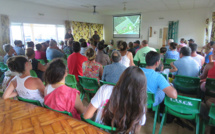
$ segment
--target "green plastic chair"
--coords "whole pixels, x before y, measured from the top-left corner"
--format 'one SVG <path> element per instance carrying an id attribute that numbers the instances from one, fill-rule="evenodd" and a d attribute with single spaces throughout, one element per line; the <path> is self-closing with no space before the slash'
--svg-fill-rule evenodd
<path id="1" fill-rule="evenodd" d="M 88 101 L 89 103 L 91 98 L 89 94 L 90 93 L 95 94 L 99 88 L 98 82 L 96 78 L 90 78 L 82 76 L 78 76 L 79 78 L 79 82 L 81 86 L 82 86 L 84 91 L 83 92 L 81 99 L 82 101 L 84 98 L 85 94 L 87 94 Z"/>
<path id="2" fill-rule="evenodd" d="M 134 64 L 139 67 L 138 61 L 134 60 L 133 59 Z"/>
<path id="3" fill-rule="evenodd" d="M 18 100 L 21 101 L 33 104 L 39 106 L 43 107 L 42 106 L 41 104 L 40 101 L 36 100 L 33 100 L 27 99 L 17 96 Z"/>
<path id="4" fill-rule="evenodd" d="M 100 80 L 100 86 L 105 85 L 106 84 L 115 86 L 116 84 L 117 83 L 113 83 Z"/>
<path id="5" fill-rule="evenodd" d="M 170 64 L 172 62 L 177 61 L 174 59 L 165 59 L 165 64 Z"/>
<path id="6" fill-rule="evenodd" d="M 206 82 L 205 88 L 206 87 L 205 95 L 213 97 L 215 97 L 215 79 L 208 78 L 207 77 Z"/>
<path id="7" fill-rule="evenodd" d="M 168 78 L 167 74 L 160 73 L 166 78 L 164 79 L 168 80 Z"/>
<path id="8" fill-rule="evenodd" d="M 70 87 L 73 88 L 79 89 L 77 87 L 77 82 L 75 76 L 75 75 L 68 74 L 65 79 L 65 84 Z"/>
<path id="9" fill-rule="evenodd" d="M 163 125 L 166 119 L 168 113 L 169 114 L 170 114 L 177 117 L 190 120 L 195 120 L 196 124 L 196 134 L 199 134 L 199 127 L 200 123 L 199 116 L 201 104 L 201 99 L 191 98 L 183 96 L 178 95 L 177 99 L 169 98 L 170 97 L 166 96 L 164 101 L 165 107 L 165 108 L 162 119 L 159 131 L 159 134 L 161 134 Z"/>
<path id="10" fill-rule="evenodd" d="M 206 133 L 205 132 L 205 125 L 214 126 L 215 126 L 215 107 L 213 103 L 210 108 L 209 115 L 209 119 L 210 117 L 209 122 L 205 121 L 203 121 L 202 132 L 202 134 Z"/>
<path id="11" fill-rule="evenodd" d="M 160 49 L 156 49 L 157 52 L 160 53 Z"/>
<path id="12" fill-rule="evenodd" d="M 53 111 L 65 114 L 70 116 L 73 117 L 72 114 L 72 113 L 65 111 L 61 111 L 55 110 L 51 108 L 44 104 L 44 107 Z"/>
<path id="13" fill-rule="evenodd" d="M 143 68 L 147 66 L 146 63 L 141 63 L 140 62 L 139 67 Z"/>
<path id="14" fill-rule="evenodd" d="M 175 80 L 174 78 L 173 84 L 177 91 L 182 92 L 180 93 L 191 94 L 195 94 L 195 92 L 198 96 L 200 89 L 200 78 L 196 77 L 192 77 L 177 75 L 175 75 Z"/>
<path id="15" fill-rule="evenodd" d="M 147 108 L 150 109 L 151 109 L 155 112 L 154 117 L 153 131 L 152 134 L 155 134 L 156 127 L 156 123 L 158 119 L 158 122 L 160 122 L 159 109 L 159 105 L 155 106 L 153 106 L 154 100 L 154 94 L 149 92 L 147 92 Z"/>
<path id="16" fill-rule="evenodd" d="M 0 91 L 0 97 L 2 97 L 4 93 L 3 91 Z"/>
<path id="17" fill-rule="evenodd" d="M 30 70 L 30 75 L 33 77 L 37 78 L 38 77 L 35 71 L 34 70 Z"/>
<path id="18" fill-rule="evenodd" d="M 101 129 L 103 130 L 110 131 L 116 131 L 116 128 L 114 127 L 109 126 L 100 124 L 93 121 L 89 119 L 85 119 L 84 120 L 83 115 L 81 115 L 81 120 L 86 122 Z"/>
<path id="19" fill-rule="evenodd" d="M 42 59 L 36 59 L 43 65 L 45 65 L 46 64 L 44 60 Z"/>
<path id="20" fill-rule="evenodd" d="M 48 62 L 50 62 L 52 61 L 47 59 Z"/>
<path id="21" fill-rule="evenodd" d="M 164 69 L 168 69 L 166 68 L 171 69 L 171 65 L 169 64 L 164 63 L 163 66 L 164 64 Z"/>
<path id="22" fill-rule="evenodd" d="M 3 62 L 3 65 L 1 62 L 0 66 L 0 70 L 3 72 L 6 72 L 8 69 L 7 64 L 6 66 Z"/>

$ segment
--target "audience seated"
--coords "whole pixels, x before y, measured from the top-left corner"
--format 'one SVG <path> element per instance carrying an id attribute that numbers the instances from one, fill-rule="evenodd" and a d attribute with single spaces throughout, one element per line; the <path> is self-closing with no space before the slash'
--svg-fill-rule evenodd
<path id="1" fill-rule="evenodd" d="M 36 44 L 36 47 L 37 51 L 35 51 L 35 59 L 43 59 L 44 61 L 48 60 L 46 58 L 46 52 L 42 51 L 44 50 L 44 45 L 38 44 Z"/>
<path id="2" fill-rule="evenodd" d="M 155 51 L 156 53 L 156 49 L 153 48 L 148 46 L 148 41 L 144 40 L 142 42 L 143 48 L 140 49 L 136 54 L 134 58 L 135 61 L 139 61 L 141 63 L 145 63 L 146 62 L 145 59 L 146 54 L 150 51 Z"/>
<path id="3" fill-rule="evenodd" d="M 191 49 L 188 47 L 182 47 L 180 51 L 180 59 L 174 62 L 174 64 L 178 70 L 177 72 L 173 73 L 173 75 L 180 75 L 192 77 L 198 77 L 200 68 L 199 64 L 191 57 Z"/>
<path id="4" fill-rule="evenodd" d="M 64 48 L 63 50 L 66 55 L 69 55 L 73 53 L 72 46 L 73 45 L 73 41 L 72 40 L 68 40 L 67 42 L 66 40 L 67 44 Z"/>
<path id="5" fill-rule="evenodd" d="M 205 62 L 206 64 L 212 62 L 213 62 L 213 47 L 215 43 L 214 41 L 209 42 L 206 46 L 203 47 L 201 51 L 204 56 L 205 54 Z M 205 49 L 205 52 L 202 51 Z"/>
<path id="6" fill-rule="evenodd" d="M 39 79 L 40 78 L 43 82 L 43 73 L 46 69 L 47 67 L 43 65 L 38 61 L 35 59 L 35 54 L 34 50 L 30 47 L 28 48 L 27 49 L 26 56 L 27 56 L 29 60 L 31 60 L 32 67 L 32 71 L 33 69 L 36 73 Z"/>
<path id="7" fill-rule="evenodd" d="M 202 67 L 204 65 L 205 59 L 204 57 L 198 54 L 197 53 L 197 44 L 194 43 L 190 43 L 189 46 L 191 48 L 192 54 L 191 52 L 191 57 L 198 62 L 199 66 Z"/>
<path id="8" fill-rule="evenodd" d="M 87 44 L 86 42 L 82 42 L 81 45 L 81 49 L 80 54 L 84 56 L 86 56 L 85 53 L 87 49 L 88 49 Z"/>
<path id="9" fill-rule="evenodd" d="M 124 65 L 120 63 L 119 63 L 121 59 L 121 53 L 120 55 L 119 51 L 113 51 L 111 55 L 112 64 L 105 66 L 104 69 L 102 77 L 102 80 L 105 81 L 113 83 L 117 83 L 120 77 L 123 72 L 127 67 Z"/>
<path id="10" fill-rule="evenodd" d="M 27 43 L 28 49 L 30 47 L 34 49 L 34 42 L 32 41 L 28 42 Z"/>
<path id="11" fill-rule="evenodd" d="M 125 134 L 134 133 L 138 133 L 141 127 L 141 125 L 144 125 L 146 120 L 147 95 L 146 90 L 146 78 L 144 74 L 141 69 L 135 66 L 130 66 L 132 67 L 129 67 L 124 71 L 116 85 L 117 86 L 105 85 L 101 86 L 94 97 L 92 98 L 91 102 L 86 111 L 84 114 L 84 119 L 88 119 L 93 117 L 95 112 L 97 111 L 97 114 L 95 120 L 97 123 L 104 124 L 109 126 L 116 127 L 116 132 L 114 133 L 127 133 Z"/>
<path id="12" fill-rule="evenodd" d="M 109 57 L 110 57 L 114 49 L 114 42 L 115 41 L 111 40 L 109 45 L 107 47 L 107 53 Z"/>
<path id="13" fill-rule="evenodd" d="M 119 63 L 120 63 L 127 67 L 132 66 L 134 66 L 133 60 L 133 56 L 131 52 L 127 51 L 127 43 L 123 41 L 119 41 L 117 45 L 117 46 L 120 51 L 119 51 L 121 55 L 121 59 Z"/>
<path id="14" fill-rule="evenodd" d="M 136 40 L 133 44 L 134 46 L 135 52 L 136 54 L 136 50 L 139 49 L 140 45 L 140 41 L 138 40 Z"/>
<path id="15" fill-rule="evenodd" d="M 98 83 L 100 79 L 101 81 L 103 70 L 103 66 L 99 63 L 95 61 L 96 56 L 96 52 L 92 49 L 94 48 L 88 48 L 86 51 L 86 56 L 88 60 L 88 61 L 83 62 L 82 68 L 83 72 L 83 76 L 85 76 L 91 78 L 96 78 L 98 81 Z"/>
<path id="16" fill-rule="evenodd" d="M 180 52 L 180 49 L 183 47 L 187 47 L 187 45 L 185 43 L 185 39 L 183 38 L 181 38 L 180 43 L 177 48 L 177 51 Z"/>
<path id="17" fill-rule="evenodd" d="M 49 65 L 46 71 L 45 72 L 45 80 L 46 84 L 45 93 L 44 104 L 53 109 L 60 111 L 64 111 L 71 112 L 73 117 L 80 120 L 80 114 L 82 114 L 84 112 L 85 108 L 82 103 L 79 94 L 80 96 L 80 92 L 77 90 L 73 88 L 71 88 L 65 85 L 65 77 L 67 76 L 66 67 L 64 64 L 62 59 L 54 59 Z"/>
<path id="18" fill-rule="evenodd" d="M 68 57 L 67 61 L 69 72 L 69 74 L 75 75 L 77 82 L 79 82 L 78 76 L 81 75 L 79 76 L 83 76 L 82 66 L 83 62 L 87 61 L 87 58 L 84 56 L 80 54 L 80 43 L 78 42 L 73 42 L 73 43 L 72 47 L 74 52 Z"/>
<path id="19" fill-rule="evenodd" d="M 167 79 L 169 82 L 169 78 L 168 77 L 170 72 L 173 73 L 171 72 L 176 72 L 177 70 L 178 69 L 174 66 L 173 61 L 171 64 L 170 62 L 171 69 L 168 68 L 164 69 L 164 66 L 162 62 L 160 62 L 160 65 L 154 70 L 157 72 L 161 72 L 159 73 L 166 74 L 167 75 Z"/>
<path id="20" fill-rule="evenodd" d="M 14 50 L 15 50 L 17 55 L 25 55 L 25 52 L 22 48 L 22 41 L 20 40 L 15 40 L 14 43 L 15 45 Z"/>
<path id="21" fill-rule="evenodd" d="M 11 57 L 15 55 L 16 55 L 16 53 L 14 49 L 11 45 L 7 44 L 4 44 L 3 46 L 3 50 L 7 53 L 6 54 L 4 57 L 4 64 L 6 64 L 7 60 Z"/>
<path id="22" fill-rule="evenodd" d="M 104 43 L 101 41 L 98 43 L 97 49 L 98 48 L 96 59 L 96 62 L 98 62 L 104 66 L 106 66 L 106 65 L 110 64 L 110 60 L 108 55 L 103 52 L 103 50 L 105 47 Z"/>
<path id="23" fill-rule="evenodd" d="M 195 43 L 194 39 L 190 39 L 188 40 L 189 42 L 187 43 L 192 44 L 190 43 Z"/>
<path id="24" fill-rule="evenodd" d="M 169 39 L 167 45 L 165 46 L 167 49 L 168 52 L 170 50 L 169 46 L 170 48 L 170 43 L 174 42 L 174 40 L 173 39 Z"/>
<path id="25" fill-rule="evenodd" d="M 59 48 L 62 50 L 65 48 L 64 41 L 60 41 L 59 45 L 61 46 Z"/>
<path id="26" fill-rule="evenodd" d="M 14 72 L 21 73 L 21 76 L 16 76 L 12 79 L 5 92 L 4 93 L 3 98 L 6 99 L 14 97 L 19 96 L 26 99 L 37 100 L 41 102 L 42 105 L 43 103 L 43 96 L 45 87 L 42 82 L 39 78 L 34 78 L 30 76 L 30 70 L 32 69 L 32 65 L 30 61 L 28 61 L 25 57 L 21 56 L 16 56 L 9 58 L 9 60 L 7 61 L 9 69 Z"/>
<path id="27" fill-rule="evenodd" d="M 55 40 L 51 40 L 49 45 L 50 45 L 48 49 L 47 47 L 46 54 L 47 60 L 51 60 L 55 58 L 65 57 L 64 56 L 64 55 L 63 51 L 58 48 L 57 46 L 57 42 Z"/>
<path id="28" fill-rule="evenodd" d="M 42 45 L 42 51 L 46 52 L 47 48 L 49 47 L 49 43 L 45 42 L 44 42 L 40 44 Z"/>
<path id="29" fill-rule="evenodd" d="M 161 47 L 160 50 L 160 56 L 162 60 L 163 58 L 164 64 L 165 62 L 165 55 L 167 51 L 167 48 L 165 47 Z"/>
<path id="30" fill-rule="evenodd" d="M 147 42 L 144 41 L 146 41 L 145 39 L 142 43 L 142 44 L 140 44 L 138 49 L 135 50 L 135 55 L 137 52 L 137 51 L 141 49 L 141 47 L 142 49 L 144 45 L 143 44 Z"/>
<path id="31" fill-rule="evenodd" d="M 133 57 L 135 56 L 135 49 L 132 42 L 129 42 L 129 47 L 128 51 L 132 53 Z"/>
<path id="32" fill-rule="evenodd" d="M 177 45 L 178 44 L 173 42 L 169 44 L 171 45 L 170 46 L 169 51 L 166 52 L 165 57 L 167 59 L 173 59 L 177 60 L 181 57 L 179 57 L 179 53 L 176 51 Z"/>

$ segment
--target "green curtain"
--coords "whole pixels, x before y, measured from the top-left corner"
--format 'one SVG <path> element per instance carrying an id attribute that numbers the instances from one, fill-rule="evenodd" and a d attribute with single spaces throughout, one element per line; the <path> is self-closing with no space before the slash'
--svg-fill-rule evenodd
<path id="1" fill-rule="evenodd" d="M 168 39 L 174 39 L 174 42 L 178 42 L 178 29 L 179 21 L 169 21 L 168 32 Z"/>
<path id="2" fill-rule="evenodd" d="M 209 40 L 214 41 L 215 41 L 215 12 L 213 12 L 212 19 L 212 26 L 211 35 L 211 39 Z"/>

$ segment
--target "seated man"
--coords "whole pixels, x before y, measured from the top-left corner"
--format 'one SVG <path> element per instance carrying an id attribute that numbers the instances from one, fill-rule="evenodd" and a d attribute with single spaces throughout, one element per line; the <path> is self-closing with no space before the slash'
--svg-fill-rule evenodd
<path id="1" fill-rule="evenodd" d="M 6 55 L 4 57 L 4 64 L 6 65 L 8 59 L 14 55 L 16 55 L 16 53 L 14 49 L 11 45 L 7 44 L 5 44 L 3 45 L 3 49 L 6 53 Z"/>
<path id="2" fill-rule="evenodd" d="M 150 51 L 146 56 L 146 64 L 147 64 L 146 68 L 141 68 L 145 74 L 147 81 L 147 91 L 152 93 L 155 94 L 155 103 L 153 105 L 155 106 L 161 103 L 163 100 L 165 96 L 165 94 L 170 97 L 176 99 L 177 97 L 177 91 L 173 88 L 175 87 L 170 86 L 170 85 L 166 79 L 159 73 L 154 70 L 160 65 L 160 61 L 161 62 L 159 53 L 152 51 Z"/>
<path id="3" fill-rule="evenodd" d="M 47 60 L 51 60 L 55 58 L 65 57 L 64 56 L 64 55 L 63 51 L 58 48 L 57 46 L 57 42 L 55 40 L 51 40 L 49 44 L 50 45 L 48 49 L 47 47 L 46 54 Z"/>
<path id="4" fill-rule="evenodd" d="M 198 54 L 197 53 L 197 45 L 198 44 L 193 43 L 189 44 L 189 46 L 190 47 L 192 52 L 191 55 L 192 58 L 197 61 L 200 66 L 201 67 L 202 67 L 205 61 L 205 58 L 202 56 Z"/>
<path id="5" fill-rule="evenodd" d="M 180 51 L 180 59 L 174 62 L 174 64 L 178 70 L 177 72 L 173 73 L 173 75 L 180 75 L 192 77 L 198 77 L 200 68 L 199 64 L 191 57 L 191 49 L 188 47 L 182 47 Z"/>
<path id="6" fill-rule="evenodd" d="M 17 55 L 25 55 L 25 52 L 22 48 L 22 41 L 20 40 L 15 40 L 14 43 L 15 45 L 14 50 L 15 50 Z"/>
<path id="7" fill-rule="evenodd" d="M 74 42 L 72 46 L 74 52 L 69 56 L 67 60 L 69 72 L 69 74 L 75 75 L 77 82 L 79 82 L 78 76 L 81 75 L 79 76 L 83 76 L 82 66 L 83 62 L 87 61 L 88 60 L 87 57 L 84 56 L 80 54 L 80 43 L 78 42 Z"/>
<path id="8" fill-rule="evenodd" d="M 113 63 L 109 65 L 107 65 L 105 66 L 103 71 L 102 80 L 105 81 L 113 83 L 117 83 L 120 77 L 123 72 L 127 67 L 123 65 L 120 63 L 119 62 L 121 59 L 121 55 L 119 51 L 113 51 L 111 55 L 111 58 Z"/>
<path id="9" fill-rule="evenodd" d="M 156 53 L 156 49 L 153 48 L 148 46 L 148 42 L 145 40 L 143 40 L 142 43 L 143 48 L 139 49 L 135 55 L 134 60 L 139 62 L 142 63 L 146 63 L 145 58 L 146 54 L 150 51 L 155 51 Z"/>

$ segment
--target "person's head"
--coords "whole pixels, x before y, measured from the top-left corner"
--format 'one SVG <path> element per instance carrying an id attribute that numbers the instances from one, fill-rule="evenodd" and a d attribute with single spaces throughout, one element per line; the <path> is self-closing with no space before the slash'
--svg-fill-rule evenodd
<path id="1" fill-rule="evenodd" d="M 60 44 L 62 47 L 64 45 L 64 41 L 60 41 L 59 45 Z"/>
<path id="2" fill-rule="evenodd" d="M 169 39 L 168 41 L 168 45 L 171 45 L 169 44 L 175 41 L 173 39 Z"/>
<path id="3" fill-rule="evenodd" d="M 26 57 L 22 56 L 16 56 L 9 58 L 7 62 L 8 68 L 13 72 L 23 73 L 26 72 L 30 72 L 31 68 L 32 70 L 32 65 L 31 63 Z"/>
<path id="4" fill-rule="evenodd" d="M 37 51 L 42 51 L 42 45 L 40 44 L 36 44 L 36 47 Z"/>
<path id="5" fill-rule="evenodd" d="M 57 47 L 57 42 L 55 40 L 51 39 L 49 43 L 49 45 L 52 49 L 53 48 Z"/>
<path id="6" fill-rule="evenodd" d="M 163 71 L 164 66 L 162 62 L 160 62 L 159 66 L 154 70 L 158 72 Z"/>
<path id="7" fill-rule="evenodd" d="M 71 34 L 72 30 L 71 32 L 71 29 L 67 29 L 67 33 Z"/>
<path id="8" fill-rule="evenodd" d="M 85 47 L 83 48 L 87 47 L 87 43 L 86 42 L 82 42 L 81 45 L 81 47 Z"/>
<path id="9" fill-rule="evenodd" d="M 136 40 L 133 45 L 135 46 L 133 47 L 136 47 L 140 45 L 140 41 L 138 40 Z"/>
<path id="10" fill-rule="evenodd" d="M 161 47 L 160 49 L 160 53 L 165 54 L 167 50 L 167 48 L 165 47 Z"/>
<path id="11" fill-rule="evenodd" d="M 28 42 L 27 41 L 28 49 L 30 47 L 34 49 L 34 42 L 32 41 Z"/>
<path id="12" fill-rule="evenodd" d="M 97 46 L 98 50 L 100 50 L 100 51 L 104 49 L 105 47 L 104 43 L 100 41 Z"/>
<path id="13" fill-rule="evenodd" d="M 177 47 L 177 43 L 173 42 L 171 43 L 170 44 L 170 48 L 171 50 L 175 50 Z"/>
<path id="14" fill-rule="evenodd" d="M 96 56 L 96 53 L 94 49 L 92 48 L 88 48 L 85 53 L 86 56 L 89 61 L 91 61 L 95 60 Z"/>
<path id="15" fill-rule="evenodd" d="M 15 50 L 14 49 L 11 45 L 7 44 L 5 44 L 3 45 L 3 49 L 8 55 L 12 56 L 10 55 L 15 54 Z"/>
<path id="16" fill-rule="evenodd" d="M 110 45 L 114 45 L 114 40 L 110 40 Z"/>
<path id="17" fill-rule="evenodd" d="M 180 43 L 184 43 L 185 39 L 183 38 L 181 38 Z"/>
<path id="18" fill-rule="evenodd" d="M 213 49 L 214 53 L 215 51 L 215 41 L 210 41 L 210 45 Z"/>
<path id="19" fill-rule="evenodd" d="M 142 47 L 148 46 L 148 41 L 147 40 L 143 40 L 142 43 Z"/>
<path id="20" fill-rule="evenodd" d="M 47 68 L 44 74 L 44 78 L 46 85 L 49 84 L 55 84 L 63 80 L 67 75 L 66 71 L 66 67 L 62 59 L 57 58 L 53 60 L 49 63 Z"/>
<path id="21" fill-rule="evenodd" d="M 72 48 L 75 53 L 81 52 L 80 51 L 80 43 L 78 42 L 73 42 Z"/>
<path id="22" fill-rule="evenodd" d="M 121 59 L 121 55 L 119 51 L 113 51 L 111 55 L 111 60 L 115 63 L 119 62 Z"/>
<path id="23" fill-rule="evenodd" d="M 184 56 L 191 56 L 191 49 L 188 47 L 182 47 L 180 51 L 180 58 L 182 58 Z"/>
<path id="24" fill-rule="evenodd" d="M 84 42 L 86 42 L 86 40 L 82 38 L 82 39 L 79 40 L 79 43 L 82 44 Z"/>
<path id="25" fill-rule="evenodd" d="M 20 40 L 15 40 L 14 43 L 16 46 L 21 47 L 22 45 L 22 41 Z"/>
<path id="26" fill-rule="evenodd" d="M 42 42 L 44 43 L 41 43 L 42 47 L 42 51 L 46 51 L 47 47 L 46 42 Z"/>
<path id="27" fill-rule="evenodd" d="M 187 41 L 189 41 L 189 44 L 196 42 L 192 39 L 191 39 Z"/>
<path id="28" fill-rule="evenodd" d="M 196 52 L 197 50 L 197 44 L 193 43 L 192 43 L 190 44 L 189 45 L 189 46 L 191 50 L 191 52 Z"/>
<path id="29" fill-rule="evenodd" d="M 132 42 L 129 42 L 129 48 L 132 49 L 134 47 Z"/>
<path id="30" fill-rule="evenodd" d="M 127 43 L 123 41 L 124 42 L 122 42 L 118 44 L 117 45 L 117 46 L 120 51 L 124 51 L 127 50 Z"/>
<path id="31" fill-rule="evenodd" d="M 97 33 L 97 31 L 94 31 L 95 36 Z"/>
<path id="32" fill-rule="evenodd" d="M 33 59 L 35 57 L 35 53 L 33 48 L 30 47 L 26 49 L 26 55 L 28 58 L 29 59 Z"/>
<path id="33" fill-rule="evenodd" d="M 158 67 L 160 63 L 160 54 L 156 52 L 152 51 L 151 51 L 146 54 L 146 58 L 145 58 L 147 66 L 153 66 Z"/>
<path id="34" fill-rule="evenodd" d="M 74 41 L 70 40 L 68 41 L 67 42 L 67 46 L 73 47 L 72 46 Z"/>
<path id="35" fill-rule="evenodd" d="M 146 78 L 144 72 L 139 68 L 135 66 L 130 66 L 124 71 L 120 77 L 120 78 L 115 87 L 113 88 L 112 93 L 108 102 L 104 108 L 102 116 L 104 124 L 107 125 L 113 126 L 117 128 L 116 133 L 124 133 L 128 134 L 129 132 L 134 133 L 138 132 L 137 131 L 137 126 L 139 126 L 139 124 L 143 116 L 146 112 L 147 99 L 146 86 Z"/>

